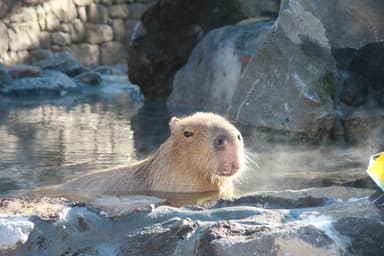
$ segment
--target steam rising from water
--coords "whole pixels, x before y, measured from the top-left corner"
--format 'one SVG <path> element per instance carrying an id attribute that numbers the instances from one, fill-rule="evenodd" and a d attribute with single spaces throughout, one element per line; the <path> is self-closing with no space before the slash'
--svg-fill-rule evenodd
<path id="1" fill-rule="evenodd" d="M 299 149 L 293 146 L 276 146 L 269 150 L 258 153 L 248 150 L 246 154 L 246 167 L 241 176 L 235 180 L 235 185 L 237 192 L 242 193 L 247 192 L 271 190 L 296 189 L 301 189 L 311 187 L 338 185 L 363 187 L 372 186 L 365 171 L 367 166 L 370 155 L 376 153 L 375 148 L 365 147 L 351 147 L 347 148 L 338 146 L 325 146 L 314 149 L 307 150 Z"/>

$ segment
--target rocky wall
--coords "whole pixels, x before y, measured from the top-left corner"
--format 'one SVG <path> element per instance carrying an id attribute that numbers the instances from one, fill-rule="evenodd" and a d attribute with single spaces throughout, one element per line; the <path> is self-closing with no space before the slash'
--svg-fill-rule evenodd
<path id="1" fill-rule="evenodd" d="M 83 65 L 100 64 L 108 65 L 125 62 L 127 57 L 126 45 L 141 15 L 151 4 L 154 0 L 32 0 L 22 1 L 5 1 L 0 4 L 0 33 L 1 37 L 0 46 L 0 63 L 8 66 L 16 64 L 32 62 L 52 55 L 57 52 L 70 51 Z"/>

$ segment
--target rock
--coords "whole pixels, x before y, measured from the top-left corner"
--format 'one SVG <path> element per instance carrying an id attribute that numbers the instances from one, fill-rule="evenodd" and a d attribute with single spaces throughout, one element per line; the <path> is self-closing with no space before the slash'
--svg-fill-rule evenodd
<path id="1" fill-rule="evenodd" d="M 95 72 L 96 72 L 102 75 L 113 75 L 124 76 L 126 74 L 126 70 L 117 67 L 109 66 L 99 66 L 91 70 Z"/>
<path id="2" fill-rule="evenodd" d="M 41 48 L 50 49 L 52 46 L 52 37 L 50 32 L 47 32 L 45 31 L 40 33 L 40 46 Z M 34 49 L 37 49 L 38 48 L 35 48 L 31 50 L 33 51 Z"/>
<path id="3" fill-rule="evenodd" d="M 45 49 L 38 48 L 31 50 L 29 53 L 29 62 L 35 62 L 46 59 L 52 57 L 53 54 L 51 50 Z"/>
<path id="4" fill-rule="evenodd" d="M 98 44 L 106 42 L 112 41 L 113 37 L 113 33 L 112 29 L 109 25 L 99 24 L 92 24 L 88 23 L 85 25 L 86 33 L 86 42 L 93 44 Z"/>
<path id="5" fill-rule="evenodd" d="M 330 48 L 324 28 L 319 20 L 305 9 L 298 1 L 283 1 L 278 20 L 261 45 L 251 57 L 234 92 L 233 98 L 228 110 L 228 116 L 242 126 L 253 130 L 253 138 L 270 141 L 285 141 L 311 143 L 318 143 L 329 135 L 333 127 L 333 103 L 332 99 L 335 89 L 336 66 Z"/>
<path id="6" fill-rule="evenodd" d="M 366 189 L 335 187 L 329 187 L 292 191 L 259 192 L 232 200 L 220 200 L 221 204 L 208 204 L 200 206 L 188 206 L 177 208 L 165 205 L 159 205 L 160 200 L 156 199 L 154 205 L 144 207 L 140 205 L 147 202 L 146 198 L 138 195 L 131 198 L 109 196 L 96 199 L 92 204 L 81 204 L 73 203 L 71 208 L 66 201 L 42 200 L 42 204 L 36 200 L 33 208 L 40 209 L 36 213 L 24 211 L 32 208 L 20 207 L 25 217 L 21 219 L 14 219 L 12 225 L 19 227 L 27 220 L 33 228 L 33 232 L 26 232 L 24 236 L 25 243 L 9 243 L 0 249 L 0 254 L 12 255 L 65 255 L 65 253 L 99 255 L 249 255 L 254 254 L 263 255 L 376 255 L 382 248 L 382 215 L 366 198 L 374 191 Z M 39 212 L 44 209 L 45 201 L 49 202 L 50 209 L 56 209 L 58 218 L 39 218 Z M 272 201 L 281 202 L 280 207 L 270 208 L 258 206 L 260 198 L 267 200 L 267 204 Z M 283 203 L 291 201 L 301 202 L 302 208 L 291 208 L 299 204 Z M 18 205 L 27 206 L 29 198 L 23 198 Z M 7 204 L 1 204 L 1 212 L 9 211 Z M 12 215 L 0 219 L 0 223 L 8 222 Z M 317 204 L 312 203 L 314 199 L 319 199 Z"/>
<path id="7" fill-rule="evenodd" d="M 137 25 L 138 27 L 140 23 L 136 20 L 134 20 L 126 19 L 125 23 L 126 37 L 127 42 L 130 42 L 133 34 Z"/>
<path id="8" fill-rule="evenodd" d="M 97 0 L 99 3 L 107 6 L 112 5 L 113 1 L 114 0 Z"/>
<path id="9" fill-rule="evenodd" d="M 65 50 L 64 46 L 53 44 L 51 47 L 52 51 L 56 54 L 58 54 L 64 51 L 65 51 Z"/>
<path id="10" fill-rule="evenodd" d="M 115 19 L 114 21 L 113 19 L 112 27 L 114 36 L 114 40 L 120 41 L 122 42 L 126 42 L 127 40 L 125 23 L 124 20 L 119 19 Z"/>
<path id="11" fill-rule="evenodd" d="M 65 46 L 71 44 L 71 38 L 69 33 L 61 32 L 53 32 L 52 35 L 52 43 L 55 44 L 62 46 Z"/>
<path id="12" fill-rule="evenodd" d="M 337 67 L 338 69 L 347 70 L 351 62 L 357 51 L 357 49 L 353 48 L 340 48 L 338 49 L 332 49 L 332 53 L 336 61 Z"/>
<path id="13" fill-rule="evenodd" d="M 24 244 L 28 239 L 30 234 L 33 230 L 34 224 L 26 218 L 20 218 L 14 219 L 0 219 L 0 253 L 6 251 L 16 249 L 19 244 Z"/>
<path id="14" fill-rule="evenodd" d="M 348 105 L 356 107 L 359 106 L 364 105 L 367 101 L 369 84 L 367 83 L 366 79 L 361 76 L 361 75 L 351 72 L 344 72 L 344 76 L 345 76 L 342 87 L 340 98 L 342 102 Z"/>
<path id="15" fill-rule="evenodd" d="M 150 6 L 150 5 L 142 3 L 136 2 L 138 3 L 133 3 L 129 5 L 129 18 L 135 20 L 140 20 L 143 14 Z"/>
<path id="16" fill-rule="evenodd" d="M 88 66 L 99 62 L 100 57 L 99 48 L 97 45 L 88 44 L 82 43 L 84 44 L 79 44 L 71 45 L 69 48 L 75 57 L 75 58 L 80 60 L 83 65 L 87 65 Z"/>
<path id="17" fill-rule="evenodd" d="M 196 47 L 187 64 L 174 78 L 174 90 L 168 102 L 172 109 L 172 105 L 188 106 L 194 110 L 198 108 L 209 109 L 225 113 L 241 127 L 246 127 L 257 141 L 291 141 L 309 143 L 318 143 L 330 133 L 333 127 L 333 103 L 332 98 L 335 88 L 336 67 L 325 32 L 324 28 L 319 20 L 308 12 L 296 1 L 288 1 L 283 3 L 279 18 L 271 30 L 259 34 L 259 38 L 247 37 L 246 28 L 241 35 L 241 29 L 226 41 L 222 40 L 231 28 L 223 28 L 213 32 L 217 38 L 210 34 Z M 254 26 L 254 34 L 258 33 L 256 28 L 259 24 L 249 25 L 248 31 Z M 184 99 L 176 95 L 185 90 Z M 199 85 L 203 85 L 193 92 L 190 88 L 194 88 Z"/>
<path id="18" fill-rule="evenodd" d="M 349 115 L 345 117 L 343 121 L 345 129 L 345 134 L 346 140 L 350 143 L 354 145 L 367 145 L 376 148 L 381 148 L 384 144 L 384 140 L 382 134 L 384 131 L 384 112 L 380 109 L 367 109 L 357 110 L 353 112 Z"/>
<path id="19" fill-rule="evenodd" d="M 180 252 L 176 253 L 177 247 L 179 242 L 194 233 L 198 225 L 189 219 L 184 219 L 176 218 L 153 226 L 153 229 L 145 230 L 132 236 L 128 236 L 124 241 L 122 245 L 121 252 L 122 255 L 170 255 L 174 254 L 179 255 L 193 255 L 190 253 Z"/>
<path id="20" fill-rule="evenodd" d="M 60 28 L 61 32 L 68 33 L 70 32 L 70 24 L 72 23 L 61 23 L 61 30 Z"/>
<path id="21" fill-rule="evenodd" d="M 333 224 L 334 228 L 340 235 L 345 236 L 350 238 L 347 245 L 347 254 L 352 255 L 378 255 L 382 254 L 383 247 L 378 247 L 377 244 L 384 240 L 384 235 L 382 231 L 384 227 L 384 225 L 381 221 L 373 219 L 365 218 L 351 217 L 346 217 L 340 219 Z"/>
<path id="22" fill-rule="evenodd" d="M 10 14 L 9 20 L 13 23 L 20 23 L 37 21 L 37 15 L 35 9 L 32 7 L 25 7 L 20 9 L 20 12 L 15 13 L 11 15 Z"/>
<path id="23" fill-rule="evenodd" d="M 7 28 L 4 23 L 0 21 L 0 35 L 2 35 L 2 39 L 0 41 L 0 56 L 2 56 L 7 52 L 9 44 L 9 40 Z M 0 57 L 1 60 L 3 58 L 1 57 Z"/>
<path id="24" fill-rule="evenodd" d="M 357 73 L 365 77 L 376 90 L 384 89 L 384 72 L 382 72 L 384 65 L 384 41 L 382 42 L 377 42 L 368 44 L 358 50 L 351 62 L 350 67 L 349 65 L 349 70 Z"/>
<path id="25" fill-rule="evenodd" d="M 38 5 L 36 8 L 36 12 L 38 21 L 40 28 L 41 31 L 45 31 L 46 29 L 46 14 L 44 8 L 43 9 L 42 5 Z"/>
<path id="26" fill-rule="evenodd" d="M 9 66 L 10 65 L 14 65 L 18 63 L 19 63 L 17 53 L 12 51 L 9 51 L 5 53 L 2 57 L 2 61 L 4 61 L 1 63 L 5 63 Z"/>
<path id="27" fill-rule="evenodd" d="M 58 17 L 59 20 L 65 23 L 71 22 L 73 20 L 77 17 L 77 10 L 75 5 L 73 1 L 71 0 L 67 1 L 57 0 L 52 0 L 46 3 L 49 6 L 45 9 L 51 10 L 54 15 L 54 16 Z"/>
<path id="28" fill-rule="evenodd" d="M 113 5 L 109 7 L 109 13 L 110 17 L 120 19 L 124 19 L 128 17 L 129 16 L 129 12 L 128 5 L 124 4 L 119 4 L 121 5 Z"/>
<path id="29" fill-rule="evenodd" d="M 13 79 L 17 79 L 25 77 L 39 77 L 41 74 L 41 69 L 38 67 L 30 65 L 19 64 L 11 67 L 8 70 Z"/>
<path id="30" fill-rule="evenodd" d="M 86 22 L 87 18 L 86 10 L 85 6 L 80 6 L 77 8 L 78 10 L 79 19 L 84 23 Z"/>
<path id="31" fill-rule="evenodd" d="M 286 227 L 285 231 L 283 227 L 272 227 L 260 225 L 252 228 L 245 228 L 245 226 L 236 224 L 230 222 L 224 223 L 219 222 L 206 229 L 200 238 L 201 240 L 197 241 L 195 249 L 195 255 L 287 255 L 301 255 L 304 251 L 306 255 L 344 255 L 337 244 L 333 241 L 323 232 L 312 226 L 308 226 Z"/>
<path id="32" fill-rule="evenodd" d="M 119 42 L 109 42 L 101 45 L 100 52 L 100 63 L 104 65 L 110 65 L 118 63 L 124 63 L 126 58 L 126 52 L 125 48 L 123 44 Z"/>
<path id="33" fill-rule="evenodd" d="M 64 53 L 57 54 L 53 56 L 50 58 L 33 63 L 33 65 L 37 66 L 43 69 L 53 69 L 64 73 L 70 76 L 74 76 L 81 73 L 86 70 L 84 66 L 77 62 L 77 60 L 68 52 L 62 52 Z"/>
<path id="34" fill-rule="evenodd" d="M 210 30 L 216 27 L 234 23 L 245 17 L 235 0 L 227 1 L 224 4 L 217 0 L 201 1 L 179 1 L 161 0 L 149 8 L 142 16 L 141 20 L 143 28 L 147 33 L 136 36 L 130 44 L 128 52 L 129 57 L 128 62 L 129 77 L 132 82 L 139 85 L 146 99 L 165 99 L 171 91 L 173 77 L 177 69 L 185 63 L 189 54 L 200 39 Z M 133 5 L 130 5 L 131 13 L 135 13 Z M 212 10 L 218 10 L 213 13 Z"/>
<path id="35" fill-rule="evenodd" d="M 91 4 L 93 1 L 94 0 L 74 0 L 74 3 L 79 6 L 82 6 Z"/>
<path id="36" fill-rule="evenodd" d="M 108 8 L 102 5 L 93 3 L 87 6 L 86 7 L 88 22 L 98 24 L 104 24 L 108 23 L 109 15 Z"/>
<path id="37" fill-rule="evenodd" d="M 379 1 L 371 0 L 360 2 L 359 1 L 353 2 L 346 0 L 337 1 L 332 0 L 319 2 L 313 1 L 299 1 L 308 10 L 321 20 L 325 27 L 330 44 L 333 49 L 344 48 L 359 48 L 371 42 L 379 41 L 384 39 L 384 18 L 381 14 L 384 9 L 384 3 Z"/>
<path id="38" fill-rule="evenodd" d="M 54 13 L 50 12 L 49 11 L 46 15 L 46 20 L 45 22 L 47 31 L 58 31 L 60 26 L 60 20 Z"/>
<path id="39" fill-rule="evenodd" d="M 70 37 L 72 42 L 75 43 L 79 43 L 83 41 L 85 37 L 85 27 L 83 23 L 80 19 L 75 19 L 71 25 L 70 28 Z"/>
<path id="40" fill-rule="evenodd" d="M 37 21 L 30 21 L 32 22 L 18 23 L 14 23 L 10 24 L 10 29 L 8 29 L 9 41 L 9 46 L 10 50 L 15 51 L 28 50 L 26 49 L 36 48 L 39 46 L 40 30 L 39 25 Z"/>
<path id="41" fill-rule="evenodd" d="M 246 66 L 250 57 L 264 40 L 267 32 L 270 30 L 273 23 L 261 23 L 261 24 L 249 26 L 230 26 L 212 30 L 199 43 L 192 52 L 186 65 L 182 68 L 178 70 L 173 81 L 172 93 L 168 98 L 167 105 L 171 112 L 185 112 L 189 110 L 200 110 L 213 111 L 221 113 L 225 113 L 231 103 L 235 89 Z"/>
<path id="42" fill-rule="evenodd" d="M 68 209 L 69 205 L 69 200 L 62 198 L 52 198 L 41 196 L 35 197 L 8 198 L 0 198 L 0 218 L 12 218 L 26 216 L 36 216 L 42 219 L 49 220 L 58 220 L 61 214 Z"/>
<path id="43" fill-rule="evenodd" d="M 100 74 L 96 72 L 92 71 L 88 71 L 88 72 L 83 73 L 76 76 L 76 78 L 90 85 L 95 85 L 99 84 L 102 80 Z"/>
<path id="44" fill-rule="evenodd" d="M 41 77 L 34 77 L 36 78 L 28 77 L 14 80 L 8 85 L 4 87 L 1 91 L 3 95 L 10 96 L 37 96 L 44 95 L 61 96 L 67 93 L 75 92 L 80 91 L 76 83 L 66 75 L 60 72 L 51 70 L 45 70 Z"/>

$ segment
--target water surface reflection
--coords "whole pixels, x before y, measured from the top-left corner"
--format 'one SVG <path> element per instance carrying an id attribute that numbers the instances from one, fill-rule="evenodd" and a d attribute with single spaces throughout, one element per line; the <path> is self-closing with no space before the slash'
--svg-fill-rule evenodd
<path id="1" fill-rule="evenodd" d="M 124 94 L 119 96 L 104 98 L 95 95 L 58 104 L 50 103 L 40 103 L 32 101 L 2 101 L 0 113 L 0 194 L 9 194 L 39 186 L 61 183 L 74 176 L 93 170 L 107 168 L 128 163 L 145 156 L 155 149 L 168 135 L 167 127 L 168 115 L 164 109 L 153 107 L 149 109 L 131 101 L 129 95 Z M 140 138 L 148 143 L 137 142 Z M 145 115 L 145 121 L 141 120 Z"/>

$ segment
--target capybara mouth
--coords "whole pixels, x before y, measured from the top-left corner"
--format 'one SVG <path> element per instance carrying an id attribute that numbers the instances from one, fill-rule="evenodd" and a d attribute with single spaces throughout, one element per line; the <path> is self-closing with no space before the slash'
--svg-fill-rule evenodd
<path id="1" fill-rule="evenodd" d="M 234 175 L 235 174 L 240 170 L 238 169 L 230 169 L 228 170 L 221 170 L 219 174 L 219 176 L 229 177 Z"/>

